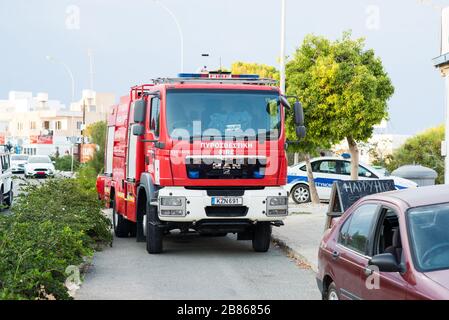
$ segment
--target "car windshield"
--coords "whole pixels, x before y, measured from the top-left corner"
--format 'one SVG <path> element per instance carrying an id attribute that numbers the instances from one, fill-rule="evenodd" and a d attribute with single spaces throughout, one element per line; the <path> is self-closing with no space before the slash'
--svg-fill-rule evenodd
<path id="1" fill-rule="evenodd" d="M 416 263 L 418 268 L 424 272 L 445 269 L 449 269 L 449 203 L 436 205 L 415 208 L 409 210 L 408 214 L 409 230 L 411 242 L 413 249 Z"/>
<path id="2" fill-rule="evenodd" d="M 279 94 L 275 92 L 259 91 L 213 90 L 178 90 L 168 90 L 167 101 L 167 109 L 166 114 L 168 131 L 171 137 L 177 139 L 190 139 L 194 138 L 203 139 L 212 139 L 212 137 L 227 138 L 256 138 L 279 139 L 281 124 Z"/>
<path id="3" fill-rule="evenodd" d="M 30 158 L 29 159 L 29 163 L 51 163 L 51 162 L 50 158 L 46 157 L 32 157 Z"/>
<path id="4" fill-rule="evenodd" d="M 24 155 L 12 155 L 11 158 L 12 161 L 24 161 L 28 160 L 28 156 Z"/>

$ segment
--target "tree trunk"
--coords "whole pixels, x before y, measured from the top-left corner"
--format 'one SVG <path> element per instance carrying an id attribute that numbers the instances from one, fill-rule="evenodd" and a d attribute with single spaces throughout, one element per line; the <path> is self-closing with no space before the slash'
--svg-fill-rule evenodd
<path id="1" fill-rule="evenodd" d="M 358 180 L 359 176 L 359 150 L 357 144 L 357 142 L 351 137 L 347 137 L 347 140 L 351 157 L 351 180 Z"/>
<path id="2" fill-rule="evenodd" d="M 299 162 L 299 153 L 295 152 L 294 155 L 294 165 L 297 165 Z"/>
<path id="3" fill-rule="evenodd" d="M 314 204 L 318 204 L 320 203 L 320 199 L 318 195 L 317 189 L 315 183 L 311 164 L 310 159 L 310 155 L 307 154 L 305 158 L 306 163 L 308 180 L 309 184 L 309 190 L 311 198 L 311 202 Z"/>

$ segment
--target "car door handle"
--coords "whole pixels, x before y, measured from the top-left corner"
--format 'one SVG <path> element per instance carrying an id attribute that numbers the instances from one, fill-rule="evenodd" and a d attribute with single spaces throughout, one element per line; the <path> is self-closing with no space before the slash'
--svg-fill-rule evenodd
<path id="1" fill-rule="evenodd" d="M 332 256 L 333 259 L 336 260 L 340 257 L 340 253 L 337 251 L 333 251 Z"/>
<path id="2" fill-rule="evenodd" d="M 364 272 L 365 276 L 369 277 L 370 276 L 374 273 L 374 270 L 371 269 L 367 267 L 364 269 Z"/>

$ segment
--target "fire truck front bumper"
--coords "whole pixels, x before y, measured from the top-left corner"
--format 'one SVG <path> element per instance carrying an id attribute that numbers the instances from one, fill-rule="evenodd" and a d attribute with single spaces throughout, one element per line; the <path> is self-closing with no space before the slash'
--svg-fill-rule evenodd
<path id="1" fill-rule="evenodd" d="M 240 220 L 244 219 L 253 222 L 272 222 L 284 220 L 288 215 L 288 195 L 286 190 L 281 187 L 269 187 L 261 189 L 190 189 L 182 187 L 167 187 L 160 190 L 158 196 L 158 211 L 160 220 L 166 222 L 189 222 L 194 223 L 206 220 Z"/>

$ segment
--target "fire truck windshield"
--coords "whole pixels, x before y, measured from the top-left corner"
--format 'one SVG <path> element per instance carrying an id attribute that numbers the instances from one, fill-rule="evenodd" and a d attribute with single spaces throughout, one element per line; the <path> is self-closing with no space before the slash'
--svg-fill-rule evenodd
<path id="1" fill-rule="evenodd" d="M 274 92 L 260 91 L 225 90 L 197 90 L 174 89 L 167 92 L 166 114 L 168 131 L 173 139 L 198 139 L 205 140 L 213 138 L 261 139 L 262 138 L 274 140 L 280 137 L 281 124 L 279 94 Z"/>

